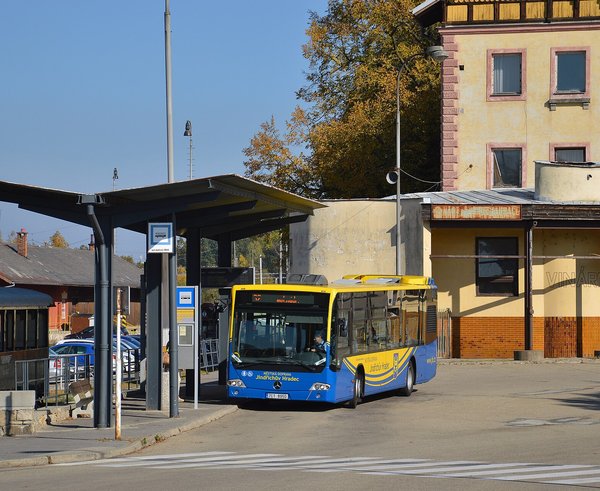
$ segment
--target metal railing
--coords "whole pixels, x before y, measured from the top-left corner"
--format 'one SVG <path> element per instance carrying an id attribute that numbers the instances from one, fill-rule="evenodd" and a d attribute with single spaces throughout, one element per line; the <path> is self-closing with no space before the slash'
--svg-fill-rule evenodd
<path id="1" fill-rule="evenodd" d="M 200 368 L 207 371 L 213 371 L 217 369 L 219 362 L 219 358 L 218 339 L 205 339 L 201 340 L 200 349 Z"/>
<path id="2" fill-rule="evenodd" d="M 87 354 L 74 354 L 70 355 L 61 355 L 40 359 L 15 361 L 15 390 L 36 390 L 37 407 L 69 404 L 73 402 L 69 392 L 69 385 L 78 380 L 86 379 L 94 380 L 94 372 L 93 355 Z M 140 383 L 140 351 L 136 349 L 122 350 L 122 390 L 130 390 L 138 388 Z M 218 339 L 205 339 L 200 341 L 200 369 L 207 371 L 213 371 L 218 369 L 219 361 L 219 352 Z M 116 365 L 113 355 L 113 373 Z"/>
<path id="3" fill-rule="evenodd" d="M 78 380 L 87 379 L 94 380 L 94 365 L 91 361 L 93 355 L 85 354 L 72 354 L 40 359 L 15 361 L 15 390 L 35 390 L 37 405 L 42 406 L 68 404 L 72 402 L 69 395 L 69 385 Z M 140 376 L 140 358 L 139 349 L 122 350 L 122 390 L 130 390 L 139 386 Z M 116 365 L 116 361 L 113 356 L 113 374 Z"/>

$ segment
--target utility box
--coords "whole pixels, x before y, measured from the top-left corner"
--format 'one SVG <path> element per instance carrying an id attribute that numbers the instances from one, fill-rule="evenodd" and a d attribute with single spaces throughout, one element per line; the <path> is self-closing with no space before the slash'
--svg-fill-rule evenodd
<path id="1" fill-rule="evenodd" d="M 197 286 L 187 286 L 183 287 L 177 287 L 176 297 L 177 317 L 178 360 L 178 369 L 195 369 L 194 358 L 197 357 L 198 349 L 198 309 L 199 303 Z"/>

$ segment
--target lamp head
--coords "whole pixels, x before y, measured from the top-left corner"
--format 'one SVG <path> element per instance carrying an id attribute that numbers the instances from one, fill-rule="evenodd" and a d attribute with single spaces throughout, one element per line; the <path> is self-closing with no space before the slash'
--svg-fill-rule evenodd
<path id="1" fill-rule="evenodd" d="M 442 62 L 447 58 L 449 57 L 449 53 L 444 50 L 443 46 L 431 46 L 426 49 L 426 51 L 427 55 L 434 59 L 434 60 L 438 62 Z"/>
<path id="2" fill-rule="evenodd" d="M 186 123 L 185 127 L 184 136 L 188 136 L 191 137 L 192 135 L 192 125 L 191 121 L 188 120 Z"/>

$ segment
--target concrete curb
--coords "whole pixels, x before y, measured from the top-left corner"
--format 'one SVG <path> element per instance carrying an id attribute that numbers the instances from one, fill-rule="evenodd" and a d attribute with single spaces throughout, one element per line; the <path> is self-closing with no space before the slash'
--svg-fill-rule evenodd
<path id="1" fill-rule="evenodd" d="M 211 414 L 204 416 L 168 430 L 136 439 L 118 448 L 111 447 L 107 448 L 92 448 L 73 451 L 60 452 L 48 455 L 0 461 L 0 469 L 37 466 L 53 464 L 63 464 L 77 462 L 90 461 L 123 456 L 140 450 L 182 433 L 198 428 L 233 413 L 238 410 L 238 406 L 227 406 Z"/>
<path id="2" fill-rule="evenodd" d="M 449 359 L 445 358 L 438 358 L 437 362 L 440 365 L 493 365 L 510 364 L 514 365 L 543 364 L 600 364 L 600 359 L 596 358 L 544 358 L 540 360 L 524 360 L 502 359 L 465 359 L 453 358 Z"/>

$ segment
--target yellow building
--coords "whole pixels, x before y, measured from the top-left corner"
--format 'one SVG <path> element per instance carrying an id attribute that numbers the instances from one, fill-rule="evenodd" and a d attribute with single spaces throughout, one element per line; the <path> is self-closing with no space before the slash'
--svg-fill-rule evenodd
<path id="1" fill-rule="evenodd" d="M 440 33 L 448 57 L 442 69 L 442 191 L 401 196 L 400 245 L 395 242 L 396 221 L 394 200 L 360 200 L 328 202 L 328 207 L 291 228 L 291 272 L 321 274 L 331 279 L 350 273 L 391 273 L 395 267 L 395 247 L 400 247 L 402 273 L 433 276 L 439 288 L 438 308 L 451 312 L 450 357 L 487 358 L 589 357 L 600 356 L 600 166 L 600 143 L 600 0 L 544 1 L 427 0 L 412 11 L 425 27 L 441 21 Z"/>
<path id="2" fill-rule="evenodd" d="M 600 106 L 597 102 L 600 90 L 600 3 L 596 0 L 552 1 L 531 1 L 429 0 L 412 10 L 418 20 L 426 25 L 441 21 L 440 36 L 449 57 L 444 63 L 442 73 L 443 94 L 442 123 L 442 177 L 444 190 L 488 189 L 504 187 L 533 187 L 534 160 L 552 160 L 587 161 L 600 160 L 600 149 L 595 141 L 600 113 Z"/>
<path id="3" fill-rule="evenodd" d="M 530 1 L 427 0 L 412 11 L 423 26 L 441 22 L 440 35 L 449 57 L 444 63 L 442 77 L 442 169 L 443 193 L 434 193 L 422 207 L 424 251 L 430 250 L 430 268 L 440 287 L 440 303 L 453 311 L 452 356 L 482 358 L 509 358 L 519 351 L 542 354 L 547 357 L 600 355 L 600 194 L 598 164 L 586 163 L 600 159 L 597 124 L 600 120 L 600 9 L 598 0 Z"/>

